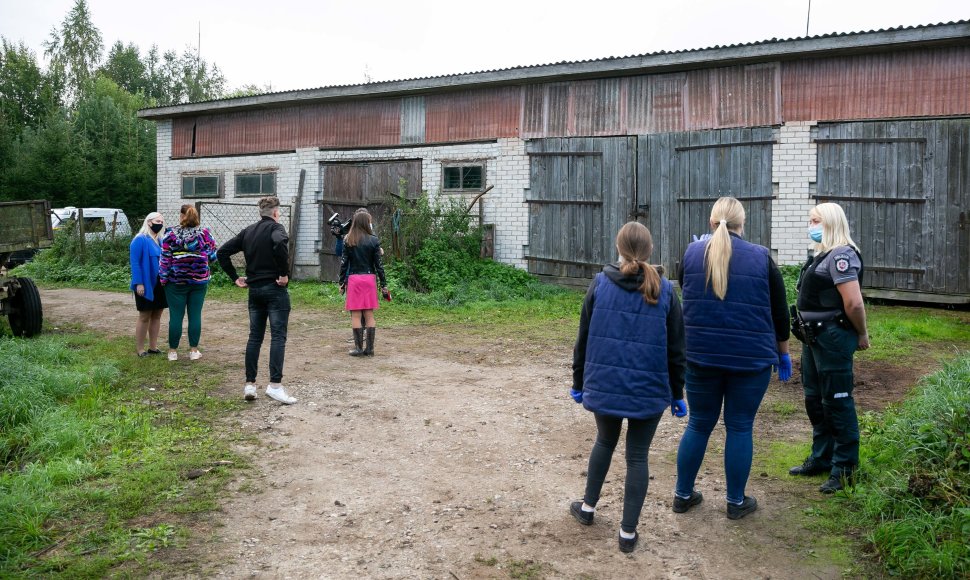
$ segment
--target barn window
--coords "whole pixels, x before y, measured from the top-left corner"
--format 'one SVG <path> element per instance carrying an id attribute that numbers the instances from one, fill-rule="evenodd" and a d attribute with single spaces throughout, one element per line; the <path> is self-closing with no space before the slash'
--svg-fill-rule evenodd
<path id="1" fill-rule="evenodd" d="M 216 198 L 221 197 L 222 190 L 220 174 L 198 174 L 194 175 L 182 175 L 182 198 Z"/>
<path id="2" fill-rule="evenodd" d="M 235 190 L 237 196 L 264 196 L 276 194 L 276 171 L 272 172 L 255 172 L 237 173 L 235 176 Z"/>
<path id="3" fill-rule="evenodd" d="M 442 188 L 445 191 L 482 191 L 485 180 L 485 165 L 479 162 L 474 163 L 448 164 L 443 165 Z"/>

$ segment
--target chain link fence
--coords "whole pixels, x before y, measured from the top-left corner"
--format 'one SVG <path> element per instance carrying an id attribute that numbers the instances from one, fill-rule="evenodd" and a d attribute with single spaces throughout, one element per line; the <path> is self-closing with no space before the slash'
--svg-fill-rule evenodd
<path id="1" fill-rule="evenodd" d="M 256 203 L 217 202 L 197 202 L 196 207 L 200 217 L 201 226 L 207 228 L 218 246 L 220 246 L 236 235 L 247 226 L 259 221 L 260 217 Z M 292 206 L 280 204 L 280 222 L 290 234 L 294 235 L 291 228 Z M 232 261 L 237 270 L 242 274 L 245 268 L 245 257 L 241 252 L 233 256 Z"/>

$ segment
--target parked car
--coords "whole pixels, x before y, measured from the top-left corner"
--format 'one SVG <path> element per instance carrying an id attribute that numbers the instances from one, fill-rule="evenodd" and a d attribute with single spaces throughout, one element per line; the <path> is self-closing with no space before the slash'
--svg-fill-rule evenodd
<path id="1" fill-rule="evenodd" d="M 52 227 L 55 231 L 74 223 L 78 218 L 78 214 L 83 215 L 83 227 L 86 240 L 107 239 L 114 237 L 130 237 L 132 233 L 129 220 L 123 210 L 115 208 L 79 208 L 70 206 L 63 208 L 56 208 L 51 211 L 51 221 Z"/>

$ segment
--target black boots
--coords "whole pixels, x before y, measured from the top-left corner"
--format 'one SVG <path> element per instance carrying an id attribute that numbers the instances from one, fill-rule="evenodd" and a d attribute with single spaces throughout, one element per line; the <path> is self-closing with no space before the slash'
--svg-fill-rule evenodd
<path id="1" fill-rule="evenodd" d="M 364 343 L 364 328 L 353 328 L 354 342 L 355 346 L 354 350 L 349 351 L 349 356 L 364 356 L 365 354 L 363 343 Z"/>
<path id="2" fill-rule="evenodd" d="M 369 356 L 374 356 L 374 345 L 375 341 L 376 327 L 365 327 L 366 333 L 366 346 L 363 352 L 364 355 Z"/>

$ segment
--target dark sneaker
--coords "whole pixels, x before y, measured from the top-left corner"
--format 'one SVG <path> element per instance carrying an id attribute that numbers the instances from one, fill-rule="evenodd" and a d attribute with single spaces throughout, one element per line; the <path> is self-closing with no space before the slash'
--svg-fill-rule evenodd
<path id="1" fill-rule="evenodd" d="M 753 512 L 757 509 L 757 502 L 754 497 L 744 496 L 743 502 L 740 505 L 731 503 L 727 503 L 727 517 L 732 520 L 740 519 Z"/>
<path id="2" fill-rule="evenodd" d="M 851 476 L 842 475 L 842 476 L 831 475 L 819 488 L 819 491 L 824 494 L 831 494 L 844 489 L 846 485 L 851 485 Z"/>
<path id="3" fill-rule="evenodd" d="M 790 468 L 789 475 L 796 476 L 812 476 L 827 473 L 831 470 L 831 466 L 822 462 L 809 458 L 804 461 L 802 465 Z"/>
<path id="4" fill-rule="evenodd" d="M 622 536 L 618 536 L 619 548 L 621 552 L 628 553 L 633 552 L 637 544 L 639 536 L 638 532 L 634 532 L 634 537 L 630 539 L 623 538 Z"/>
<path id="5" fill-rule="evenodd" d="M 582 510 L 583 501 L 576 501 L 571 503 L 570 508 L 570 512 L 581 525 L 592 525 L 594 520 L 595 512 L 588 512 Z"/>
<path id="6" fill-rule="evenodd" d="M 685 499 L 675 495 L 673 503 L 673 512 L 678 513 L 686 513 L 690 508 L 699 504 L 703 501 L 703 497 L 701 493 L 694 490 L 689 498 Z"/>

